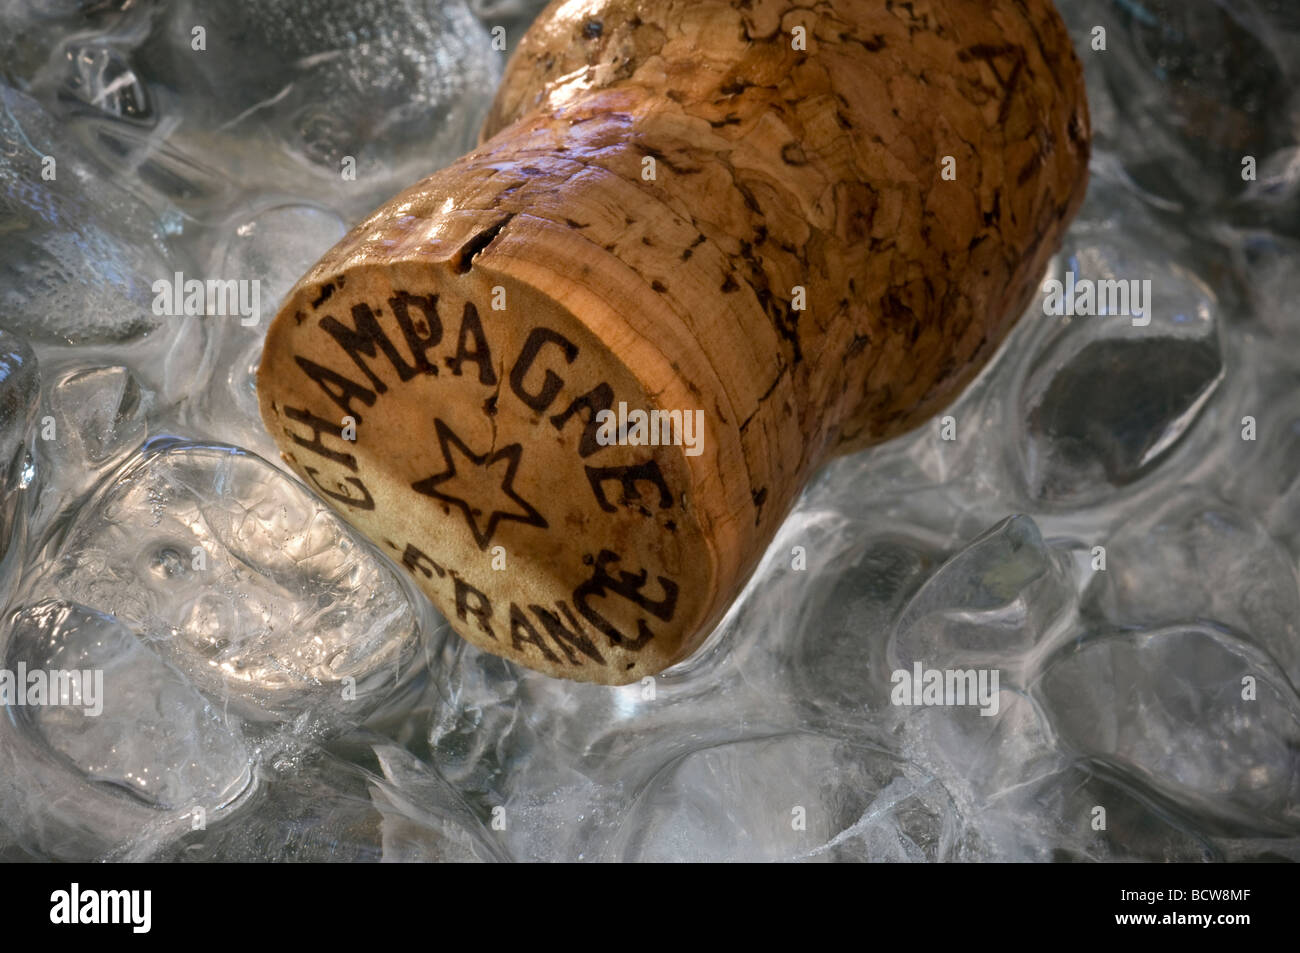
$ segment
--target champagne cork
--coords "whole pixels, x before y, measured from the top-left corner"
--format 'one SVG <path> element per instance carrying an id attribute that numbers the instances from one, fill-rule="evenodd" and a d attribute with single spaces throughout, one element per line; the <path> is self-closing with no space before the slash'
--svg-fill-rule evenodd
<path id="1" fill-rule="evenodd" d="M 638 681 L 688 657 L 728 609 L 811 474 L 829 458 L 905 433 L 942 409 L 981 368 L 1028 303 L 1085 190 L 1090 131 L 1081 70 L 1065 28 L 1049 0 L 831 0 L 807 8 L 785 0 L 574 0 L 549 5 L 516 48 L 476 150 L 393 198 L 353 229 L 299 281 L 269 329 L 257 381 L 261 413 L 290 468 L 410 572 L 459 634 L 483 649 L 555 676 L 615 685 Z"/>

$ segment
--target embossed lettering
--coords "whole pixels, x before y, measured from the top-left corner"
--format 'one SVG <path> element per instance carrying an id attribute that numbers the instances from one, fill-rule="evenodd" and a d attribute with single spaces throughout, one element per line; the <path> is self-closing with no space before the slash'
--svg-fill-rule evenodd
<path id="1" fill-rule="evenodd" d="M 380 326 L 372 309 L 366 303 L 358 303 L 351 308 L 354 327 L 350 328 L 331 316 L 321 318 L 320 327 L 331 336 L 370 380 L 376 392 L 383 394 L 387 391 L 387 386 L 366 363 L 363 357 L 375 358 L 380 350 L 387 357 L 401 381 L 408 381 L 418 372 L 404 361 Z"/>
<path id="2" fill-rule="evenodd" d="M 521 650 L 525 644 L 533 644 L 549 662 L 560 662 L 559 658 L 548 648 L 538 632 L 516 604 L 510 603 L 510 626 L 512 647 L 517 650 Z"/>
<path id="3" fill-rule="evenodd" d="M 542 623 L 548 635 L 566 655 L 571 664 L 578 665 L 582 663 L 570 646 L 574 647 L 596 662 L 603 665 L 605 661 L 594 644 L 583 632 L 580 624 L 574 617 L 567 604 L 562 601 L 557 605 L 569 624 L 567 628 L 556 614 L 541 606 L 533 604 L 528 607 Z"/>
<path id="4" fill-rule="evenodd" d="M 297 444 L 321 456 L 336 462 L 355 472 L 357 468 L 356 458 L 350 453 L 331 450 L 323 444 L 321 438 L 324 433 L 337 434 L 339 429 L 336 423 L 316 416 L 305 409 L 285 407 L 283 412 L 287 418 L 311 426 L 314 432 L 310 441 L 285 428 L 285 433 Z"/>
<path id="5" fill-rule="evenodd" d="M 574 589 L 573 600 L 580 614 L 614 643 L 630 650 L 640 650 L 654 635 L 643 618 L 638 619 L 638 634 L 636 640 L 630 640 L 607 619 L 587 603 L 590 597 L 601 597 L 611 592 L 622 596 L 663 621 L 670 621 L 675 611 L 679 589 L 676 583 L 664 576 L 656 577 L 665 594 L 660 600 L 650 599 L 640 591 L 647 583 L 648 573 L 644 569 L 637 573 L 620 570 L 617 580 L 609 574 L 606 567 L 611 563 L 618 563 L 621 557 L 609 550 L 602 550 L 597 556 L 593 576 Z"/>
<path id="6" fill-rule="evenodd" d="M 325 394 L 348 414 L 354 417 L 359 425 L 362 420 L 361 414 L 351 406 L 351 401 L 357 399 L 367 406 L 373 406 L 377 396 L 375 392 L 346 378 L 332 370 L 300 356 L 295 356 L 295 361 L 300 367 L 321 389 Z M 330 384 L 334 385 L 338 390 L 331 390 Z"/>
<path id="7" fill-rule="evenodd" d="M 544 345 L 550 342 L 560 347 L 564 355 L 566 363 L 571 364 L 578 354 L 578 347 L 558 333 L 546 328 L 538 327 L 531 331 L 512 370 L 510 377 L 511 388 L 521 401 L 533 410 L 540 413 L 546 410 L 554 400 L 563 386 L 563 381 L 551 370 L 546 370 L 540 390 L 531 394 L 524 385 L 524 380 Z"/>
<path id="8" fill-rule="evenodd" d="M 585 426 L 579 445 L 579 454 L 583 459 L 603 448 L 596 437 L 601 427 L 596 419 L 599 411 L 611 409 L 614 401 L 614 392 L 608 383 L 602 382 L 590 391 L 574 399 L 563 413 L 554 415 L 550 419 L 552 424 L 557 430 L 561 430 L 573 415 L 584 409 L 588 412 L 585 418 Z"/>
<path id="9" fill-rule="evenodd" d="M 492 616 L 491 602 L 485 594 L 453 573 L 454 595 L 457 616 L 460 621 L 465 622 L 471 614 L 475 616 L 478 625 L 481 630 L 495 640 L 497 638 L 489 623 Z M 472 596 L 474 604 L 469 604 Z"/>
<path id="10" fill-rule="evenodd" d="M 466 361 L 477 364 L 479 368 L 479 383 L 490 386 L 495 385 L 497 380 L 495 371 L 492 367 L 490 351 L 476 307 L 471 303 L 467 302 L 464 307 L 455 356 L 445 359 L 454 376 L 460 376 L 462 364 Z M 467 345 L 471 336 L 474 340 L 474 350 L 468 350 Z"/>
<path id="11" fill-rule="evenodd" d="M 318 478 L 319 471 L 313 468 L 304 466 L 304 470 L 308 477 L 321 493 L 346 505 L 362 510 L 371 510 L 375 509 L 374 499 L 359 477 L 347 477 L 345 481 L 357 488 L 363 495 L 359 498 L 344 492 L 336 492 L 328 490 L 321 484 Z M 342 491 L 344 485 L 341 481 L 338 485 Z"/>
<path id="12" fill-rule="evenodd" d="M 652 483 L 659 491 L 659 505 L 661 509 L 671 508 L 673 501 L 672 495 L 656 460 L 652 458 L 642 463 L 624 466 L 598 467 L 586 466 L 585 470 L 600 508 L 607 512 L 617 512 L 616 507 L 609 502 L 604 492 L 603 485 L 606 481 L 617 480 L 621 484 L 623 493 L 622 504 L 642 499 L 636 484 L 640 482 Z"/>
<path id="13" fill-rule="evenodd" d="M 408 570 L 421 572 L 426 578 L 431 578 L 435 572 L 440 579 L 446 575 L 446 570 L 425 553 L 410 543 L 406 543 L 401 559 L 402 563 Z"/>
<path id="14" fill-rule="evenodd" d="M 421 374 L 438 375 L 438 368 L 427 358 L 427 352 L 440 343 L 443 335 L 443 329 L 437 309 L 438 295 L 423 296 L 413 295 L 405 291 L 397 291 L 395 295 L 387 300 L 406 340 L 417 370 Z M 424 314 L 423 324 L 428 333 L 421 333 L 421 329 L 411 316 L 409 309 L 413 305 L 419 308 Z"/>

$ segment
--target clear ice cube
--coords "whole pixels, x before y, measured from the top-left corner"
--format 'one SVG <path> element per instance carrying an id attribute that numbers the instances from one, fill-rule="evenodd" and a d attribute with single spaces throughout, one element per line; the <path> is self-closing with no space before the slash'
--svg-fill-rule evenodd
<path id="1" fill-rule="evenodd" d="M 47 572 L 33 584 L 34 590 L 88 605 L 133 627 L 161 657 L 185 673 L 208 698 L 252 720 L 280 722 L 303 718 L 307 725 L 356 723 L 397 684 L 416 653 L 418 617 L 409 592 L 391 567 L 337 515 L 285 474 L 255 456 L 231 447 L 160 440 L 152 442 L 78 512 L 50 554 Z"/>

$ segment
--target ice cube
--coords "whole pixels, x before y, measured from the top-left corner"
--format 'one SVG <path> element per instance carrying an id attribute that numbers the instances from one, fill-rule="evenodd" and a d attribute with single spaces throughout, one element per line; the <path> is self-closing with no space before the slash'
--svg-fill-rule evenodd
<path id="1" fill-rule="evenodd" d="M 357 218 L 401 188 L 449 163 L 471 147 L 506 58 L 462 0 L 333 3 L 322 0 L 233 0 L 218 7 L 182 0 L 120 16 L 91 40 L 71 30 L 54 43 L 42 64 L 28 69 L 31 88 L 41 100 L 70 118 L 96 114 L 110 123 L 92 127 L 90 136 L 105 161 L 133 171 L 162 154 L 162 171 L 188 178 L 176 159 L 187 156 L 250 191 L 275 192 L 313 199 Z M 163 192 L 177 192 L 162 176 Z"/>
<path id="2" fill-rule="evenodd" d="M 40 703 L 14 696 L 5 713 L 0 757 L 5 761 L 0 792 L 6 815 L 24 826 L 22 832 L 28 846 L 58 860 L 94 859 L 125 848 L 151 828 L 177 830 L 191 826 L 197 808 L 214 817 L 245 794 L 252 782 L 251 759 L 238 723 L 212 708 L 182 676 L 116 620 L 76 604 L 44 600 L 16 610 L 7 621 L 2 666 L 10 673 L 42 674 L 49 686 Z M 51 672 L 77 675 L 77 681 L 56 693 Z"/>
<path id="3" fill-rule="evenodd" d="M 27 342 L 17 335 L 0 327 L 0 597 L 0 605 L 6 604 L 13 576 L 17 572 L 25 537 L 27 508 L 24 492 L 36 476 L 31 454 L 32 430 L 40 400 L 40 384 L 36 358 Z"/>
<path id="4" fill-rule="evenodd" d="M 1107 569 L 1096 574 L 1088 593 L 1089 606 L 1116 623 L 1145 626 L 1200 619 L 1216 622 L 1231 628 L 1272 656 L 1295 684 L 1300 682 L 1300 588 L 1292 558 L 1247 514 L 1221 502 L 1188 491 L 1172 494 L 1150 511 L 1125 524 L 1107 544 Z M 1188 579 L 1214 580 L 1210 585 L 1188 585 Z"/>
<path id="5" fill-rule="evenodd" d="M 402 748 L 381 743 L 373 749 L 383 772 L 383 779 L 373 783 L 370 789 L 373 802 L 382 815 L 383 856 L 384 862 L 460 862 L 480 860 L 504 860 L 508 857 L 493 835 L 454 789 L 431 767 L 419 761 Z"/>
<path id="6" fill-rule="evenodd" d="M 1297 48 L 1246 4 L 1223 4 L 1210 0 L 1109 0 L 1084 4 L 1079 14 L 1069 13 L 1073 22 L 1106 28 L 1106 50 L 1094 52 L 1090 43 L 1080 50 L 1086 64 L 1102 74 L 1117 111 L 1115 126 L 1102 128 L 1098 147 L 1116 151 L 1135 182 L 1158 201 L 1196 209 L 1214 206 L 1244 188 L 1241 161 L 1245 155 L 1264 157 L 1292 138 L 1285 124 L 1275 120 L 1288 109 L 1288 74 Z"/>
<path id="7" fill-rule="evenodd" d="M 1037 688 L 1061 740 L 1073 750 L 1124 772 L 1198 815 L 1203 826 L 1219 823 L 1222 832 L 1283 834 L 1300 829 L 1300 701 L 1285 674 L 1264 653 L 1226 631 L 1207 624 L 1184 624 L 1162 628 L 1112 633 L 1076 642 L 1046 670 Z"/>
<path id="8" fill-rule="evenodd" d="M 256 376 L 266 332 L 284 297 L 301 275 L 346 232 L 343 222 L 335 212 L 308 204 L 274 204 L 234 214 L 221 228 L 221 237 L 212 253 L 210 273 L 226 280 L 255 284 L 259 308 L 257 315 L 220 318 L 212 328 L 213 341 L 211 359 L 214 372 L 211 385 L 180 408 L 180 420 L 210 438 L 227 441 L 279 461 L 279 450 L 262 423 L 256 395 Z"/>
<path id="9" fill-rule="evenodd" d="M 901 612 L 891 636 L 887 653 L 890 671 L 911 671 L 916 664 L 936 669 L 998 668 L 1002 685 L 1010 678 L 1023 685 L 1023 671 L 1031 655 L 1045 651 L 1069 620 L 1075 605 L 1070 559 L 1066 553 L 1046 545 L 1033 519 L 1019 515 L 1007 518 L 984 533 L 935 572 Z"/>
<path id="10" fill-rule="evenodd" d="M 259 767 L 259 788 L 239 810 L 211 820 L 201 829 L 190 829 L 168 838 L 157 838 L 140 843 L 135 856 L 155 862 L 255 862 L 270 863 L 377 862 L 382 859 L 381 815 L 367 792 L 374 775 L 332 751 L 314 747 L 302 751 L 277 768 L 269 764 Z"/>
<path id="11" fill-rule="evenodd" d="M 25 95 L 0 84 L 0 270 L 0 310 L 9 326 L 37 343 L 100 344 L 128 341 L 150 335 L 167 323 L 153 311 L 152 283 L 177 271 L 165 245 L 159 224 L 151 211 L 96 170 L 58 129 L 56 121 Z"/>
<path id="12" fill-rule="evenodd" d="M 909 707 L 899 709 L 901 751 L 920 769 L 940 780 L 962 813 L 977 813 L 999 803 L 1015 790 L 1041 780 L 1062 768 L 1066 760 L 1057 749 L 1054 734 L 1039 702 L 1021 691 L 1000 686 L 987 706 L 963 705 L 932 707 Z"/>
<path id="13" fill-rule="evenodd" d="M 794 607 L 793 618 L 779 628 L 754 628 L 746 637 L 761 645 L 787 638 L 791 647 L 776 662 L 779 671 L 789 676 L 784 692 L 792 692 L 798 704 L 839 725 L 861 731 L 889 705 L 890 667 L 886 654 L 890 631 L 908 599 L 938 566 L 943 554 L 925 541 L 898 534 L 873 535 L 863 524 L 824 511 L 816 521 L 796 516 L 802 527 L 781 533 L 787 543 L 798 540 L 810 562 L 802 571 L 772 572 L 759 591 Z"/>
<path id="14" fill-rule="evenodd" d="M 302 717 L 302 728 L 356 723 L 397 684 L 413 659 L 419 636 L 411 591 L 388 564 L 342 520 L 296 482 L 258 457 L 232 447 L 162 439 L 151 442 L 74 516 L 34 589 L 89 605 L 134 627 L 159 655 L 185 673 L 207 697 L 250 719 L 280 723 Z"/>
<path id="15" fill-rule="evenodd" d="M 41 475 L 40 500 L 34 523 L 42 527 L 59 514 L 72 498 L 88 491 L 97 480 L 145 441 L 148 431 L 147 414 L 154 402 L 154 395 L 128 368 L 121 365 L 62 371 L 50 385 L 36 447 Z"/>
<path id="16" fill-rule="evenodd" d="M 961 827 L 944 792 L 922 773 L 879 750 L 807 734 L 789 734 L 700 749 L 666 765 L 640 794 L 625 820 L 612 852 L 617 859 L 639 861 L 936 860 L 951 859 Z"/>
<path id="17" fill-rule="evenodd" d="M 970 818 L 978 859 L 999 862 L 1113 862 L 1184 863 L 1223 860 L 1223 855 L 1211 840 L 1195 832 L 1196 824 L 1159 796 L 1104 766 L 1080 762 L 1006 792 Z"/>
<path id="18" fill-rule="evenodd" d="M 1043 324 L 1044 337 L 1026 362 L 1015 391 L 1022 426 L 1018 441 L 1021 473 L 1033 501 L 1053 507 L 1086 507 L 1111 498 L 1161 465 L 1185 439 L 1224 379 L 1215 294 L 1177 258 L 1182 249 L 1160 250 L 1161 232 L 1130 212 L 1126 218 L 1085 221 L 1070 230 L 1062 273 L 1053 274 L 1063 298 L 1090 310 L 1073 316 L 1041 313 L 1053 302 L 1045 291 L 1038 315 L 1031 311 L 1026 320 Z M 1117 200 L 1112 193 L 1103 192 L 1103 207 Z M 1092 293 L 1092 305 L 1087 304 L 1085 288 Z M 1118 304 L 1121 313 L 1105 313 Z"/>

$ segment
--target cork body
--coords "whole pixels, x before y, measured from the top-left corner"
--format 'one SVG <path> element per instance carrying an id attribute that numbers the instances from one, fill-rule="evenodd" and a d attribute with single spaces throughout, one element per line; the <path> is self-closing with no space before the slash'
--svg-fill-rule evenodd
<path id="1" fill-rule="evenodd" d="M 811 9 L 780 0 L 594 0 L 551 4 L 518 46 L 476 151 L 390 200 L 347 235 L 297 285 L 269 330 L 257 384 L 264 421 L 296 472 L 407 568 L 461 635 L 487 650 L 558 676 L 621 685 L 685 659 L 728 608 L 812 471 L 831 455 L 885 440 L 921 423 L 951 400 L 986 361 L 1028 302 L 1086 186 L 1089 131 L 1082 75 L 1063 24 L 1048 0 L 830 0 Z"/>

